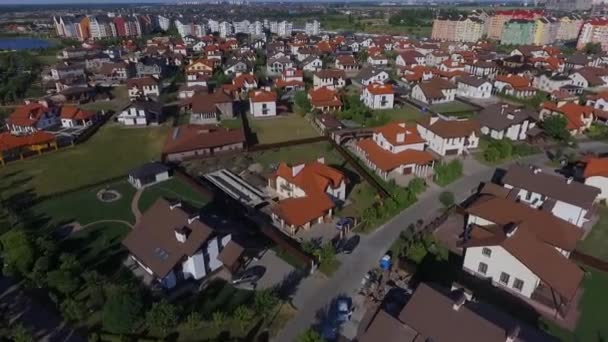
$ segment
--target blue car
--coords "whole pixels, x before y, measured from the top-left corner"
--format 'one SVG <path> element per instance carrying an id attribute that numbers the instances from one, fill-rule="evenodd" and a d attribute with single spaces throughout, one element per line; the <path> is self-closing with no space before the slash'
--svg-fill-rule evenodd
<path id="1" fill-rule="evenodd" d="M 348 217 L 342 217 L 336 224 L 336 229 L 341 230 L 347 230 L 351 229 L 354 225 L 354 221 L 352 218 Z"/>

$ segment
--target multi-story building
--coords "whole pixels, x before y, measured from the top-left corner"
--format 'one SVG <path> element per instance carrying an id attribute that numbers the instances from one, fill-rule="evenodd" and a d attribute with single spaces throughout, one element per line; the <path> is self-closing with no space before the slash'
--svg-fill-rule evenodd
<path id="1" fill-rule="evenodd" d="M 320 25 L 319 21 L 315 20 L 311 22 L 307 22 L 305 25 L 305 33 L 310 36 L 313 35 L 319 35 L 320 33 Z"/>
<path id="2" fill-rule="evenodd" d="M 234 29 L 234 33 L 249 33 L 249 29 L 251 24 L 250 21 L 246 20 L 242 20 L 244 21 L 236 21 L 232 23 Z"/>
<path id="3" fill-rule="evenodd" d="M 580 34 L 578 38 L 577 47 L 578 50 L 584 49 L 587 43 L 600 43 L 603 51 L 608 51 L 608 20 L 600 18 L 595 18 L 583 23 Z"/>
<path id="4" fill-rule="evenodd" d="M 233 31 L 233 25 L 229 22 L 224 21 L 219 24 L 219 29 L 220 37 L 222 37 L 224 38 L 232 35 Z"/>
<path id="5" fill-rule="evenodd" d="M 476 17 L 471 17 L 460 16 L 458 17 L 439 17 L 433 21 L 432 38 L 441 40 L 450 41 L 475 42 L 481 38 L 484 32 L 484 24 L 482 20 Z"/>
<path id="6" fill-rule="evenodd" d="M 219 32 L 219 27 L 220 23 L 218 21 L 212 20 L 208 20 L 208 21 L 207 25 L 212 33 L 215 32 Z"/>
<path id="7" fill-rule="evenodd" d="M 557 39 L 557 35 L 559 28 L 560 22 L 554 18 L 548 17 L 541 17 L 536 19 L 535 23 L 534 42 L 535 45 L 543 45 L 552 44 Z"/>
<path id="8" fill-rule="evenodd" d="M 502 33 L 501 40 L 501 44 L 508 45 L 528 45 L 534 43 L 535 31 L 535 21 L 531 20 L 521 19 L 511 19 L 505 23 Z"/>
<path id="9" fill-rule="evenodd" d="M 505 11 L 499 11 L 495 12 L 492 16 L 490 16 L 487 22 L 487 37 L 491 39 L 501 39 L 504 25 L 509 21 L 513 19 L 522 19 L 533 20 L 543 15 L 543 12 L 539 10 L 507 10 Z"/>
<path id="10" fill-rule="evenodd" d="M 113 21 L 109 17 L 105 16 L 92 16 L 89 18 L 90 22 L 90 34 L 91 38 L 96 39 L 100 39 L 117 36 L 116 29 Z"/>
<path id="11" fill-rule="evenodd" d="M 264 27 L 263 23 L 259 21 L 255 21 L 249 25 L 248 33 L 253 36 L 263 36 L 264 34 Z"/>
<path id="12" fill-rule="evenodd" d="M 592 0 L 547 0 L 545 7 L 550 10 L 567 11 L 569 12 L 577 10 L 581 11 L 583 10 L 587 10 L 591 9 L 592 5 Z"/>
<path id="13" fill-rule="evenodd" d="M 559 27 L 557 33 L 556 40 L 573 40 L 577 39 L 580 31 L 583 24 L 583 19 L 578 15 L 574 14 L 572 15 L 565 16 L 559 19 Z"/>
<path id="14" fill-rule="evenodd" d="M 274 33 L 282 37 L 286 37 L 291 36 L 293 29 L 293 25 L 291 22 L 283 21 L 281 22 L 270 22 L 270 29 L 271 33 Z"/>
<path id="15" fill-rule="evenodd" d="M 161 15 L 157 15 L 156 20 L 158 28 L 159 28 L 163 31 L 165 31 L 169 30 L 171 22 L 172 21 L 168 18 Z"/>

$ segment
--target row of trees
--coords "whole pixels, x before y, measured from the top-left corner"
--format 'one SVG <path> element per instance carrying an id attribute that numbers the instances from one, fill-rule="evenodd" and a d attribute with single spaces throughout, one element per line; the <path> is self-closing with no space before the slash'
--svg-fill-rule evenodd
<path id="1" fill-rule="evenodd" d="M 37 59 L 30 52 L 24 51 L 0 54 L 0 103 L 3 105 L 16 102 L 25 97 L 32 84 L 36 81 L 41 69 L 41 66 Z"/>

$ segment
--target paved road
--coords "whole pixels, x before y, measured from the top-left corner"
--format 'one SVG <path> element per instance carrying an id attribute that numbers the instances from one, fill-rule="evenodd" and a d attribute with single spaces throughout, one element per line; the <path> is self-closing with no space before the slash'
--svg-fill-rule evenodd
<path id="1" fill-rule="evenodd" d="M 377 265 L 379 260 L 386 252 L 392 243 L 409 224 L 421 219 L 427 221 L 436 216 L 441 207 L 437 197 L 439 193 L 446 190 L 452 191 L 459 202 L 469 197 L 476 189 L 480 182 L 490 180 L 494 173 L 495 169 L 467 160 L 466 164 L 472 163 L 463 177 L 446 188 L 430 187 L 416 204 L 400 213 L 387 223 L 370 234 L 363 236 L 357 249 L 350 255 L 340 255 L 341 267 L 329 280 L 317 273 L 302 280 L 292 301 L 298 312 L 275 338 L 276 341 L 295 341 L 300 333 L 308 328 L 327 312 L 329 303 L 334 299 L 342 295 L 352 296 L 358 288 L 360 283 L 366 272 Z M 578 150 L 583 151 L 590 151 L 599 153 L 608 152 L 608 145 L 600 142 L 580 143 Z M 541 164 L 547 160 L 544 155 L 536 155 L 520 161 L 523 162 Z"/>

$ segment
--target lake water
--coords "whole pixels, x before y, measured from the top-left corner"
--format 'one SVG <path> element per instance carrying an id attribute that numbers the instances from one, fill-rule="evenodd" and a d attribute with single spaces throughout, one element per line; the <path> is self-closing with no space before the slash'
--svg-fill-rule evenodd
<path id="1" fill-rule="evenodd" d="M 48 48 L 53 45 L 48 40 L 36 38 L 23 38 L 17 37 L 15 38 L 0 38 L 0 50 L 24 50 L 44 48 Z"/>

